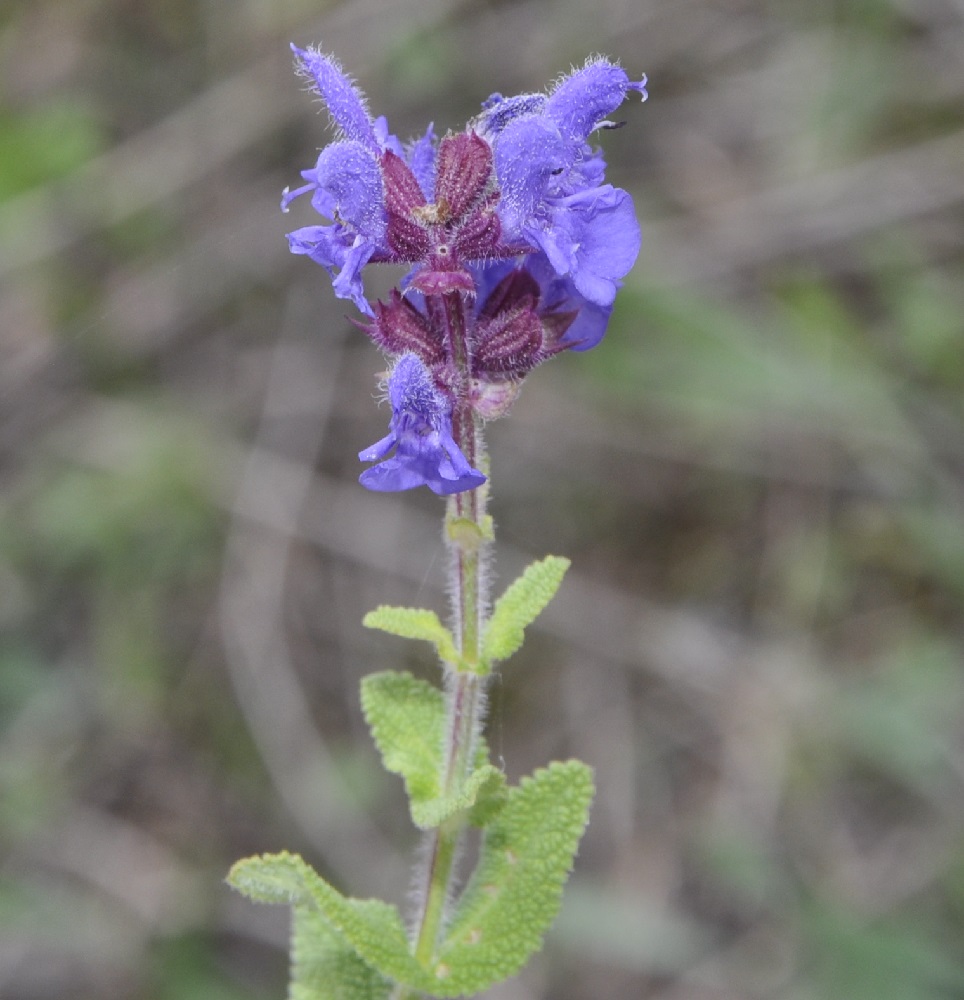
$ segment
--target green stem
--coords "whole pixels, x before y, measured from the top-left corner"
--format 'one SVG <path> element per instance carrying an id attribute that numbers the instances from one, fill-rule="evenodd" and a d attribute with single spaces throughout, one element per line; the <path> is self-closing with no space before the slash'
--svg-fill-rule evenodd
<path id="1" fill-rule="evenodd" d="M 455 631 L 462 659 L 470 668 L 479 662 L 481 640 L 487 605 L 485 579 L 486 547 L 491 545 L 491 534 L 486 525 L 485 507 L 488 489 L 486 484 L 475 490 L 456 494 L 449 499 L 444 532 L 451 554 L 451 599 Z M 432 969 L 437 960 L 448 905 L 454 896 L 457 858 L 466 823 L 464 816 L 455 816 L 431 832 L 422 891 L 422 903 L 414 944 L 414 956 L 426 967 Z M 470 669 L 450 674 L 446 679 L 447 727 L 443 787 L 446 795 L 456 795 L 472 772 L 485 706 L 483 678 Z M 480 420 L 473 413 L 463 391 L 453 413 L 453 437 L 471 465 L 477 468 L 486 465 Z M 432 304 L 436 316 L 444 316 L 451 354 L 467 380 L 468 358 L 465 305 L 457 294 Z M 397 993 L 398 1000 L 409 1000 L 419 994 L 403 989 Z"/>

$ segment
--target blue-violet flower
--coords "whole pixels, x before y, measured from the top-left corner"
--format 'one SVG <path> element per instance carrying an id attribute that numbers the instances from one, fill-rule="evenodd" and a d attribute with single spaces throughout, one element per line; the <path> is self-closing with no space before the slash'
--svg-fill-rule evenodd
<path id="1" fill-rule="evenodd" d="M 611 306 L 621 279 L 631 269 L 640 248 L 640 232 L 629 194 L 602 182 L 605 163 L 586 141 L 593 130 L 616 125 L 605 118 L 634 90 L 646 98 L 646 79 L 633 83 L 623 69 L 602 58 L 588 61 L 584 67 L 561 79 L 548 95 L 530 94 L 507 99 L 495 93 L 486 101 L 483 112 L 472 124 L 479 134 L 493 145 L 496 174 L 501 193 L 498 211 L 507 240 L 520 239 L 542 250 L 558 275 L 571 277 L 576 290 L 589 301 L 601 306 Z"/>
<path id="2" fill-rule="evenodd" d="M 634 83 L 622 68 L 600 57 L 561 79 L 549 93 L 506 98 L 493 93 L 467 132 L 435 144 L 432 127 L 406 151 L 381 118 L 372 120 L 361 92 L 330 56 L 292 46 L 300 71 L 309 78 L 327 106 L 340 138 L 322 150 L 314 169 L 302 171 L 307 184 L 283 194 L 283 210 L 296 198 L 311 191 L 313 208 L 333 222 L 294 230 L 288 237 L 292 252 L 307 255 L 330 271 L 337 296 L 352 299 L 362 312 L 373 315 L 362 286 L 361 269 L 369 262 L 415 263 L 434 271 L 453 271 L 461 261 L 503 259 L 541 250 L 559 276 L 570 277 L 576 291 L 589 302 L 608 307 L 639 252 L 640 235 L 629 193 L 602 182 L 605 163 L 587 141 L 593 130 L 615 126 L 607 118 L 633 90 L 646 97 L 646 78 Z"/>
<path id="3" fill-rule="evenodd" d="M 399 491 L 425 485 L 438 495 L 446 495 L 476 488 L 485 481 L 485 476 L 471 466 L 453 439 L 451 431 L 451 406 L 434 384 L 428 369 L 414 353 L 406 353 L 399 359 L 389 377 L 388 392 L 392 410 L 389 435 L 359 453 L 359 460 L 381 462 L 361 474 L 360 483 L 374 491 Z M 385 458 L 394 447 L 395 455 Z"/>
<path id="4" fill-rule="evenodd" d="M 622 68 L 599 56 L 559 80 L 547 93 L 489 97 L 465 131 L 436 138 L 431 124 L 421 138 L 405 146 L 390 131 L 384 118 L 373 119 L 360 90 L 329 55 L 292 46 L 299 69 L 326 104 L 337 136 L 302 175 L 306 183 L 282 196 L 282 210 L 303 194 L 328 222 L 303 227 L 287 234 L 291 251 L 311 258 L 329 271 L 336 296 L 352 300 L 367 319 L 357 323 L 395 363 L 387 386 L 392 407 L 390 434 L 359 456 L 380 463 L 362 473 L 361 483 L 374 490 L 401 490 L 424 484 L 440 495 L 472 490 L 485 480 L 471 465 L 453 436 L 453 412 L 463 435 L 474 419 L 492 419 L 506 413 L 525 378 L 539 364 L 563 350 L 588 350 L 603 338 L 618 287 L 637 257 L 641 237 L 630 194 L 605 182 L 605 161 L 588 140 L 595 130 L 616 127 L 608 118 L 633 90 L 646 99 L 646 78 L 633 82 Z M 368 302 L 361 273 L 367 263 L 404 263 L 410 272 L 386 302 Z"/>

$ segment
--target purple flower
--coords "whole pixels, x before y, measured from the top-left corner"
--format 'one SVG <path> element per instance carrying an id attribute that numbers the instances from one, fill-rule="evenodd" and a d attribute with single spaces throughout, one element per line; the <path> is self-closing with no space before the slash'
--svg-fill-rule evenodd
<path id="1" fill-rule="evenodd" d="M 384 119 L 373 121 L 367 109 L 363 95 L 332 58 L 315 50 L 302 50 L 292 45 L 299 71 L 310 80 L 327 107 L 333 124 L 341 138 L 322 150 L 315 167 L 301 173 L 308 183 L 292 191 L 284 190 L 281 206 L 285 213 L 294 199 L 311 191 L 313 206 L 319 214 L 333 220 L 330 225 L 304 227 L 287 235 L 292 253 L 307 255 L 327 269 L 333 280 L 333 288 L 339 297 L 352 299 L 361 311 L 370 315 L 372 311 L 363 291 L 361 270 L 384 246 L 387 224 L 379 160 L 384 150 L 399 148 L 398 140 L 389 134 Z"/>
<path id="2" fill-rule="evenodd" d="M 629 194 L 605 182 L 605 161 L 589 141 L 594 130 L 616 126 L 607 118 L 634 90 L 646 99 L 645 79 L 635 82 L 616 64 L 599 57 L 560 79 L 546 94 L 492 95 L 466 130 L 437 138 L 431 124 L 417 140 L 403 147 L 383 118 L 372 119 L 361 91 L 330 56 L 293 47 L 298 67 L 326 106 L 336 134 L 296 190 L 283 192 L 282 209 L 306 194 L 323 221 L 288 233 L 291 252 L 309 257 L 328 271 L 336 295 L 353 301 L 366 318 L 356 323 L 395 364 L 387 385 L 392 408 L 389 435 L 360 454 L 361 460 L 377 462 L 359 480 L 372 490 L 405 490 L 424 484 L 442 496 L 476 488 L 486 480 L 469 462 L 454 439 L 453 424 L 505 415 L 531 370 L 563 350 L 589 350 L 603 338 L 619 285 L 637 258 L 641 236 Z M 368 303 L 362 273 L 368 263 L 409 264 L 408 273 L 384 301 Z"/>
<path id="3" fill-rule="evenodd" d="M 569 277 L 576 291 L 589 302 L 605 308 L 611 305 L 622 278 L 630 270 L 638 253 L 641 238 L 630 195 L 603 182 L 604 161 L 586 141 L 594 130 L 615 125 L 605 119 L 634 89 L 646 99 L 645 79 L 634 83 L 621 68 L 604 59 L 596 59 L 560 80 L 548 95 L 525 95 L 508 99 L 493 94 L 473 124 L 481 136 L 493 145 L 496 176 L 502 194 L 498 209 L 506 242 L 518 240 L 542 250 L 558 275 Z"/>
<path id="4" fill-rule="evenodd" d="M 520 252 L 521 247 L 505 251 L 500 242 L 501 228 L 495 205 L 498 195 L 492 182 L 492 150 L 488 143 L 472 133 L 449 136 L 436 145 L 432 126 L 407 152 L 388 130 L 383 118 L 372 122 L 360 92 L 329 56 L 294 48 L 299 66 L 325 102 L 340 137 L 322 151 L 314 168 L 301 173 L 307 183 L 282 195 L 282 211 L 287 211 L 291 201 L 310 192 L 313 208 L 332 223 L 304 227 L 288 234 L 291 252 L 308 256 L 328 270 L 337 296 L 351 299 L 364 314 L 375 315 L 363 291 L 362 270 L 369 261 L 416 264 L 410 281 L 431 295 L 455 290 L 473 293 L 471 278 L 462 265 L 468 261 Z"/>
<path id="5" fill-rule="evenodd" d="M 313 207 L 332 223 L 305 227 L 288 234 L 291 251 L 309 256 L 328 270 L 337 296 L 351 299 L 365 315 L 375 315 L 363 291 L 362 270 L 368 262 L 414 263 L 410 285 L 428 295 L 474 290 L 464 264 L 476 261 L 495 261 L 541 250 L 559 276 L 566 277 L 580 298 L 603 309 L 611 306 L 620 283 L 639 253 L 640 233 L 629 193 L 604 183 L 605 161 L 587 142 L 593 130 L 615 125 L 606 119 L 633 90 L 646 97 L 645 78 L 635 83 L 619 66 L 599 57 L 561 79 L 548 94 L 492 95 L 467 132 L 436 142 L 432 127 L 406 151 L 381 118 L 373 121 L 360 91 L 330 56 L 292 46 L 300 68 L 326 105 L 339 138 L 322 151 L 314 168 L 301 173 L 307 184 L 283 194 L 284 211 L 294 199 L 310 192 Z"/>
<path id="6" fill-rule="evenodd" d="M 323 149 L 315 168 L 302 174 L 312 183 L 285 196 L 282 204 L 285 209 L 289 200 L 309 190 L 313 190 L 312 203 L 319 213 L 337 221 L 329 225 L 304 227 L 288 234 L 289 246 L 293 253 L 306 255 L 326 268 L 333 279 L 333 288 L 339 297 L 352 299 L 361 311 L 371 315 L 371 310 L 363 291 L 361 269 L 382 246 L 388 229 L 378 160 L 361 143 L 354 140 L 342 140 Z"/>
<path id="7" fill-rule="evenodd" d="M 335 59 L 314 49 L 303 50 L 292 44 L 291 49 L 296 55 L 299 72 L 311 81 L 313 87 L 325 103 L 333 124 L 345 138 L 363 144 L 374 150 L 379 147 L 372 119 L 367 109 L 363 94 L 342 70 Z"/>
<path id="8" fill-rule="evenodd" d="M 436 387 L 429 371 L 415 354 L 407 353 L 399 359 L 389 378 L 389 398 L 393 411 L 387 436 L 359 454 L 359 460 L 381 462 L 360 475 L 361 484 L 374 491 L 401 491 L 425 485 L 437 494 L 446 495 L 476 488 L 485 482 L 485 476 L 471 466 L 452 438 L 452 405 Z M 394 447 L 395 455 L 386 458 Z"/>

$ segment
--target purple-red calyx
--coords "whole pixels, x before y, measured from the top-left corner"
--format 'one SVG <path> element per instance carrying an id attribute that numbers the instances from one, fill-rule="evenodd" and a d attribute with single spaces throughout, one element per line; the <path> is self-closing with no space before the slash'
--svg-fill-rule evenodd
<path id="1" fill-rule="evenodd" d="M 615 125 L 607 119 L 633 90 L 646 99 L 645 79 L 633 82 L 618 65 L 598 57 L 558 81 L 548 92 L 506 98 L 494 93 L 465 131 L 436 138 L 431 124 L 421 138 L 404 146 L 389 130 L 385 119 L 371 117 L 364 96 L 331 56 L 293 46 L 297 66 L 327 107 L 336 136 L 302 177 L 306 183 L 282 196 L 282 210 L 304 194 L 327 223 L 306 226 L 287 234 L 291 251 L 311 258 L 328 270 L 336 295 L 352 300 L 365 317 L 357 323 L 394 362 L 388 385 L 392 413 L 389 436 L 360 454 L 361 460 L 380 462 L 362 474 L 361 483 L 374 490 L 401 490 L 424 484 L 440 495 L 475 489 L 485 477 L 471 466 L 453 436 L 453 414 L 460 413 L 459 427 L 504 415 L 531 369 L 563 350 L 588 350 L 602 340 L 618 288 L 639 254 L 640 234 L 630 194 L 604 182 L 605 161 L 588 140 L 596 130 Z M 363 270 L 369 263 L 401 263 L 410 267 L 404 282 L 383 302 L 370 303 L 364 292 Z"/>

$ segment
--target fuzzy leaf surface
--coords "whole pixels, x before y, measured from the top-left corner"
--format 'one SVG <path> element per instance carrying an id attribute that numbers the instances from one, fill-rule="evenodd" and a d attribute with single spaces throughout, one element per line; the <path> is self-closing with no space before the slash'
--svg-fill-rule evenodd
<path id="1" fill-rule="evenodd" d="M 256 901 L 315 907 L 329 927 L 367 964 L 384 977 L 426 992 L 447 996 L 457 995 L 450 992 L 439 993 L 439 980 L 420 965 L 410 953 L 407 936 L 397 908 L 378 900 L 361 900 L 346 898 L 331 886 L 298 856 L 284 853 L 243 859 L 234 865 L 228 877 L 229 884 Z"/>
<path id="2" fill-rule="evenodd" d="M 408 673 L 388 671 L 367 676 L 361 682 L 362 709 L 386 769 L 402 776 L 410 802 L 414 821 L 424 827 L 415 816 L 416 808 L 439 797 L 445 720 L 445 710 L 442 692 L 427 682 L 417 679 Z"/>
<path id="3" fill-rule="evenodd" d="M 490 667 L 492 663 L 506 659 L 519 649 L 523 642 L 525 628 L 533 622 L 556 593 L 570 564 L 569 560 L 562 557 L 548 556 L 542 560 L 530 564 L 519 578 L 512 583 L 496 603 L 484 634 L 482 648 L 482 661 Z"/>
<path id="4" fill-rule="evenodd" d="M 504 776 L 487 762 L 488 750 L 482 741 L 476 766 L 459 795 L 442 796 L 443 744 L 445 721 L 444 697 L 436 687 L 407 673 L 389 671 L 367 676 L 362 682 L 362 707 L 386 769 L 403 777 L 408 795 L 411 815 L 415 825 L 422 829 L 433 829 L 458 812 L 472 808 L 471 822 L 483 826 L 486 818 L 497 811 L 504 796 Z"/>
<path id="5" fill-rule="evenodd" d="M 364 962 L 358 954 L 332 928 L 312 904 L 297 904 L 292 911 L 291 979 L 288 996 L 289 1000 L 388 1000 L 393 984 Z"/>
<path id="6" fill-rule="evenodd" d="M 474 994 L 516 973 L 540 946 L 542 938 L 558 911 L 562 890 L 587 821 L 593 790 L 592 769 L 577 760 L 542 768 L 510 790 L 505 805 L 487 829 L 479 864 L 459 903 L 441 950 L 437 972 L 444 973 L 446 983 L 463 994 Z"/>
<path id="7" fill-rule="evenodd" d="M 472 813 L 470 818 L 474 825 L 485 825 L 489 817 L 497 812 L 503 803 L 505 792 L 505 778 L 501 771 L 488 763 L 471 773 L 460 795 L 442 796 L 423 802 L 411 802 L 412 819 L 421 829 L 429 829 L 439 826 L 447 819 L 459 812 L 471 809 Z"/>
<path id="8" fill-rule="evenodd" d="M 508 791 L 505 776 L 502 772 L 490 765 L 486 765 L 474 774 L 478 775 L 483 770 L 488 769 L 485 780 L 481 782 L 469 815 L 469 823 L 478 828 L 484 828 L 489 825 L 503 808 L 508 798 Z"/>
<path id="9" fill-rule="evenodd" d="M 427 641 L 435 646 L 439 656 L 443 661 L 455 664 L 459 663 L 460 658 L 451 632 L 441 622 L 435 612 L 427 609 L 381 606 L 365 615 L 362 622 L 365 627 L 377 629 L 402 637 Z"/>

